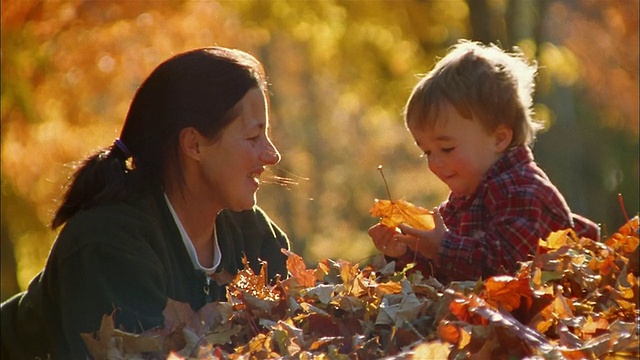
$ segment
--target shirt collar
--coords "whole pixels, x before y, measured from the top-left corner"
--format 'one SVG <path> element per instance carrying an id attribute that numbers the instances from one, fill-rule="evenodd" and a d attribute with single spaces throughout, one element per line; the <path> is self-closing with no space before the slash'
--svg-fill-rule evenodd
<path id="1" fill-rule="evenodd" d="M 489 179 L 494 177 L 512 168 L 520 166 L 533 161 L 534 159 L 531 150 L 525 144 L 520 146 L 517 146 L 509 150 L 494 163 L 485 174 L 481 183 L 485 183 Z"/>
<path id="2" fill-rule="evenodd" d="M 475 195 L 480 188 L 484 184 L 490 179 L 495 177 L 504 172 L 512 168 L 532 162 L 534 161 L 533 154 L 529 147 L 524 145 L 520 145 L 510 149 L 499 158 L 486 172 L 473 195 L 469 196 L 465 195 L 456 195 L 452 193 L 449 194 L 448 202 L 454 209 L 464 204 L 468 200 L 475 198 Z"/>
<path id="3" fill-rule="evenodd" d="M 168 207 L 179 230 L 186 249 L 191 259 L 195 269 L 204 271 L 207 274 L 214 274 L 221 261 L 221 252 L 218 241 L 217 232 L 214 228 L 213 234 L 214 252 L 213 267 L 209 268 L 202 266 L 199 261 L 196 250 L 189 236 L 184 228 L 167 195 L 164 192 L 164 198 Z"/>

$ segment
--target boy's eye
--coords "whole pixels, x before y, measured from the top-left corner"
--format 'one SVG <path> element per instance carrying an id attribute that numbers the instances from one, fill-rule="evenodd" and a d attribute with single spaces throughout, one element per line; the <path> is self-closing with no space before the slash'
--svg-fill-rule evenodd
<path id="1" fill-rule="evenodd" d="M 449 147 L 447 148 L 442 148 L 441 150 L 445 153 L 449 153 L 455 149 L 455 147 Z"/>

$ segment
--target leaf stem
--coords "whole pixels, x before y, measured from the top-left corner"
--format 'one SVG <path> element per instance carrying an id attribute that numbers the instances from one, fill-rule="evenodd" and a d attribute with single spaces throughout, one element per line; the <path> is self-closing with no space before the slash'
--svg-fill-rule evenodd
<path id="1" fill-rule="evenodd" d="M 622 211 L 627 223 L 629 223 L 630 220 L 627 213 L 625 208 L 622 194 L 619 193 L 618 196 L 619 203 L 621 207 Z"/>
<path id="2" fill-rule="evenodd" d="M 387 181 L 383 172 L 383 166 L 379 164 L 378 169 L 383 179 L 387 193 L 388 197 L 391 202 L 393 202 L 388 185 Z"/>

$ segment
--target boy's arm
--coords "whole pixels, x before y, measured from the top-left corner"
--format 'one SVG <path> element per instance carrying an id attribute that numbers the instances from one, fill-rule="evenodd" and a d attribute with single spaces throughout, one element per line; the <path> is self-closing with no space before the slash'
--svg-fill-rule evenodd
<path id="1" fill-rule="evenodd" d="M 539 239 L 545 237 L 554 229 L 566 228 L 570 225 L 567 219 L 549 212 L 543 211 L 543 205 L 536 197 L 518 196 L 509 196 L 492 204 L 486 210 L 485 223 L 482 227 L 486 231 L 479 231 L 471 236 L 462 236 L 450 231 L 445 234 L 438 253 L 436 275 L 445 281 L 456 280 L 476 280 L 489 277 L 494 275 L 515 272 L 518 262 L 526 261 L 529 255 L 537 251 Z"/>

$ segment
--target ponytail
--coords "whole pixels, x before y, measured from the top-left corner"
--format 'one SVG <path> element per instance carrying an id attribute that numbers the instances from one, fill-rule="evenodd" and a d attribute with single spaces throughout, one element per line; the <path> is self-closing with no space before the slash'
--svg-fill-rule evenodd
<path id="1" fill-rule="evenodd" d="M 193 127 L 210 139 L 215 139 L 235 117 L 231 116 L 235 105 L 253 88 L 261 88 L 268 102 L 267 80 L 262 64 L 253 56 L 243 51 L 219 47 L 208 47 L 189 51 L 176 55 L 160 64 L 142 83 L 135 94 L 119 137 L 110 147 L 103 149 L 86 159 L 75 172 L 51 223 L 53 230 L 67 222 L 77 212 L 102 204 L 123 200 L 131 194 L 141 192 L 150 186 L 162 185 L 165 176 L 174 176 L 181 180 L 181 166 L 178 155 L 178 139 L 180 131 L 187 127 Z M 135 169 L 128 168 L 127 160 L 131 158 Z"/>
<path id="2" fill-rule="evenodd" d="M 131 154 L 121 140 L 117 139 L 111 147 L 103 149 L 86 159 L 76 171 L 72 177 L 71 182 L 63 197 L 61 206 L 57 210 L 51 224 L 53 230 L 62 225 L 78 211 L 101 204 L 124 199 L 127 194 L 126 178 L 129 171 L 126 163 Z"/>

